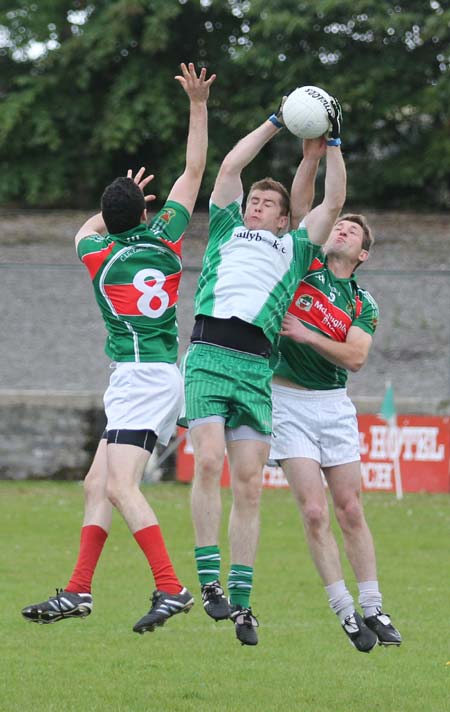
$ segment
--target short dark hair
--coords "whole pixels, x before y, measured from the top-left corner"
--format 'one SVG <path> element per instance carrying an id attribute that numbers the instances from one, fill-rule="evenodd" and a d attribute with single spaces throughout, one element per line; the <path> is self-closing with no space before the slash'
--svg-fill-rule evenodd
<path id="1" fill-rule="evenodd" d="M 289 215 L 290 209 L 290 196 L 288 191 L 282 183 L 271 178 L 272 177 L 267 177 L 252 184 L 248 195 L 250 196 L 253 190 L 260 190 L 264 191 L 271 190 L 277 192 L 280 196 L 281 210 L 281 214 L 285 216 Z"/>
<path id="2" fill-rule="evenodd" d="M 101 210 L 104 221 L 109 233 L 117 234 L 131 229 L 140 223 L 142 214 L 146 207 L 144 196 L 140 189 L 131 178 L 125 177 L 118 177 L 109 185 L 105 189 L 101 198 Z"/>
<path id="3" fill-rule="evenodd" d="M 362 248 L 368 252 L 369 252 L 374 243 L 375 239 L 365 216 L 361 214 L 347 214 L 340 216 L 336 222 L 336 224 L 340 222 L 345 220 L 357 224 L 361 227 L 363 231 Z"/>

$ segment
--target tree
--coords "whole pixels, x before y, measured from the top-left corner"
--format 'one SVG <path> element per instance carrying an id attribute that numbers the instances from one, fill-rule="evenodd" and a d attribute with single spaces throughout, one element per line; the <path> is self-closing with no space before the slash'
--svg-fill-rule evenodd
<path id="1" fill-rule="evenodd" d="M 172 77 L 178 72 L 180 61 L 193 59 L 199 67 L 205 64 L 207 52 L 203 48 L 206 43 L 205 12 L 198 2 L 189 7 L 179 3 L 168 3 L 164 0 L 123 0 L 97 2 L 93 5 L 65 0 L 47 0 L 37 13 L 28 2 L 19 3 L 15 11 L 4 13 L 0 19 L 9 31 L 7 52 L 10 60 L 16 58 L 17 71 L 3 98 L 0 122 L 0 154 L 4 168 L 0 176 L 0 195 L 4 201 L 13 200 L 35 204 L 82 205 L 92 202 L 115 175 L 124 173 L 127 167 L 145 164 L 157 173 L 156 190 L 163 197 L 183 165 L 188 113 L 187 98 Z M 37 42 L 56 45 L 31 62 L 28 51 Z M 219 56 L 224 51 L 219 47 L 210 53 Z"/>
<path id="2" fill-rule="evenodd" d="M 318 84 L 340 97 L 345 112 L 343 138 L 349 173 L 350 201 L 376 205 L 450 206 L 450 144 L 449 123 L 450 85 L 449 10 L 436 0 L 412 0 L 396 2 L 330 0 L 314 3 L 298 0 L 138 0 L 41 0 L 38 5 L 22 0 L 0 13 L 2 63 L 0 129 L 0 199 L 4 202 L 34 205 L 80 206 L 95 203 L 105 184 L 129 168 L 144 164 L 156 173 L 155 190 L 163 199 L 183 164 L 187 117 L 187 100 L 173 79 L 180 61 L 191 60 L 219 74 L 210 100 L 210 150 L 202 197 L 206 201 L 219 163 L 226 151 L 246 132 L 274 110 L 282 94 L 300 84 Z M 292 155 L 298 141 L 286 132 L 269 145 L 246 173 L 248 180 L 271 173 L 289 184 L 292 173 Z"/>
<path id="3" fill-rule="evenodd" d="M 450 9 L 437 1 L 411 0 L 393 3 L 376 0 L 330 0 L 318 3 L 252 0 L 251 7 L 245 18 L 246 42 L 236 47 L 237 59 L 249 74 L 270 82 L 270 96 L 302 84 L 319 84 L 342 99 L 344 111 L 344 148 L 349 168 L 349 200 L 382 205 L 450 205 L 450 112 Z"/>

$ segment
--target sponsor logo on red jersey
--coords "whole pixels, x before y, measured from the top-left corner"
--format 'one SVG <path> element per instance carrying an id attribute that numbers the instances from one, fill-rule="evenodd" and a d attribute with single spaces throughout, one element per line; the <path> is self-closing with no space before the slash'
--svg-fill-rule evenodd
<path id="1" fill-rule="evenodd" d="M 325 335 L 337 341 L 345 341 L 349 329 L 352 323 L 352 318 L 344 311 L 329 301 L 324 293 L 312 285 L 301 282 L 294 296 L 294 298 L 288 311 L 299 319 L 304 323 L 315 327 Z"/>

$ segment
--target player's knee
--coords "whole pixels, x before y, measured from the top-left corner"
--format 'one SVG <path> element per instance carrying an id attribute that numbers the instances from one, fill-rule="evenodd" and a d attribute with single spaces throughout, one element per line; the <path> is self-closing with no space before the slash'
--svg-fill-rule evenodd
<path id="1" fill-rule="evenodd" d="M 103 478 L 99 477 L 96 470 L 91 469 L 87 474 L 84 480 L 83 485 L 85 499 L 88 500 L 97 499 L 105 494 L 105 488 Z"/>
<path id="2" fill-rule="evenodd" d="M 336 515 L 340 526 L 344 529 L 353 529 L 361 527 L 364 521 L 364 516 L 360 499 L 357 497 L 351 497 L 341 506 L 336 509 Z"/>
<path id="3" fill-rule="evenodd" d="M 217 453 L 211 452 L 204 452 L 196 456 L 195 463 L 195 476 L 205 483 L 215 483 L 217 479 L 221 477 L 223 462 L 223 455 Z"/>
<path id="4" fill-rule="evenodd" d="M 106 492 L 107 498 L 113 506 L 117 506 L 118 502 L 117 493 L 117 491 L 114 485 L 110 483 L 108 483 L 106 488 Z"/>
<path id="5" fill-rule="evenodd" d="M 119 479 L 113 477 L 109 477 L 106 487 L 106 495 L 108 499 L 114 507 L 119 508 L 122 501 L 123 501 L 125 494 L 125 488 L 121 484 Z"/>
<path id="6" fill-rule="evenodd" d="M 309 502 L 302 505 L 302 512 L 305 525 L 310 531 L 317 531 L 328 526 L 328 511 L 326 507 L 317 502 Z"/>
<path id="7" fill-rule="evenodd" d="M 262 482 L 261 473 L 258 471 L 244 469 L 232 474 L 232 483 L 234 500 L 235 502 L 244 501 L 248 507 L 258 507 L 260 501 L 262 490 Z"/>

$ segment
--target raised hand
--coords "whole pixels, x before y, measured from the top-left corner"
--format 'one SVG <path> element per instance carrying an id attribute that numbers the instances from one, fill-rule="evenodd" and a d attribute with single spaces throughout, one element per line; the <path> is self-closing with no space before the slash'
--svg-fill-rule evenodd
<path id="1" fill-rule="evenodd" d="M 303 139 L 303 157 L 308 160 L 319 160 L 325 155 L 327 146 L 325 135 L 317 138 L 311 139 Z"/>
<path id="2" fill-rule="evenodd" d="M 155 175 L 151 174 L 143 178 L 145 171 L 145 167 L 141 167 L 133 178 L 132 168 L 127 171 L 127 177 L 132 179 L 136 185 L 140 188 L 141 192 L 144 194 L 144 189 L 150 181 L 154 180 L 154 176 Z M 156 199 L 156 195 L 152 194 L 144 195 L 144 196 L 146 202 L 150 202 Z"/>
<path id="3" fill-rule="evenodd" d="M 332 110 L 327 110 L 328 116 L 331 124 L 331 128 L 328 134 L 328 139 L 336 140 L 340 139 L 340 133 L 343 121 L 342 110 L 338 100 L 334 97 L 330 97 Z"/>
<path id="4" fill-rule="evenodd" d="M 176 75 L 175 78 L 180 84 L 192 102 L 206 102 L 209 96 L 209 90 L 217 75 L 213 74 L 206 80 L 206 68 L 202 68 L 198 76 L 197 76 L 194 64 L 190 63 L 187 65 L 182 63 L 180 64 L 182 75 Z"/>
<path id="5" fill-rule="evenodd" d="M 274 124 L 275 127 L 279 129 L 284 127 L 285 125 L 283 118 L 283 107 L 288 95 L 283 96 L 279 105 L 277 109 L 268 119 L 270 121 Z"/>

